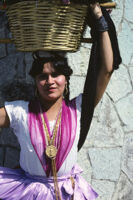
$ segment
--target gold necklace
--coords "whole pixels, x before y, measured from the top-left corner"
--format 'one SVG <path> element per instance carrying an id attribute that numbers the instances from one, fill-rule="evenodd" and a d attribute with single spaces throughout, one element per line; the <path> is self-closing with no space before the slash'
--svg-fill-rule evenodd
<path id="1" fill-rule="evenodd" d="M 61 121 L 61 119 L 62 111 L 61 113 L 62 108 L 59 112 L 59 117 L 57 114 L 57 118 L 53 132 L 53 135 L 51 139 L 50 137 L 47 126 L 45 120 L 43 116 L 43 112 L 42 111 L 41 106 L 40 104 L 41 117 L 43 124 L 44 129 L 45 129 L 44 133 L 46 133 L 46 138 L 47 136 L 48 143 L 46 147 L 45 154 L 46 152 L 47 157 L 51 159 L 52 171 L 54 180 L 54 184 L 55 190 L 56 200 L 61 200 L 60 192 L 59 190 L 57 176 L 56 164 L 55 160 L 57 153 L 57 147 L 54 145 L 56 136 L 59 126 L 59 125 Z"/>
<path id="2" fill-rule="evenodd" d="M 57 114 L 57 118 L 58 117 L 53 131 L 53 135 L 51 139 L 50 137 L 47 126 L 42 113 L 42 108 L 41 110 L 41 117 L 45 131 L 48 142 L 48 144 L 46 148 L 46 152 L 45 150 L 47 156 L 51 159 L 55 159 L 57 152 L 57 147 L 54 145 L 56 136 L 58 129 L 61 119 L 61 112 L 62 114 L 61 110 L 59 113 L 59 117 Z"/>

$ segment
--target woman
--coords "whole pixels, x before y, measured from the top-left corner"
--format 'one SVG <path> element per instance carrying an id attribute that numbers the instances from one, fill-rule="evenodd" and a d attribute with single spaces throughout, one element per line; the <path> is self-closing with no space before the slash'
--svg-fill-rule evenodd
<path id="1" fill-rule="evenodd" d="M 20 101 L 10 102 L 6 102 L 5 106 L 1 106 L 0 111 L 0 127 L 7 127 L 10 125 L 13 129 L 17 137 L 21 147 L 20 162 L 21 169 L 14 170 L 1 167 L 0 170 L 0 199 L 15 200 L 21 199 L 28 200 L 36 199 L 39 200 L 46 199 L 50 200 L 55 199 L 62 199 L 71 200 L 69 199 L 81 200 L 85 199 L 92 200 L 96 199 L 97 194 L 80 175 L 81 169 L 76 165 L 77 151 L 77 147 L 79 139 L 81 110 L 82 94 L 70 101 L 69 100 L 69 79 L 72 72 L 68 65 L 65 57 L 56 53 L 52 53 L 48 55 L 41 57 L 37 54 L 34 54 L 34 61 L 30 73 L 35 80 L 38 98 L 30 102 Z M 96 92 L 95 107 L 100 100 L 108 84 L 113 68 L 113 54 L 110 40 L 107 29 L 107 24 L 105 20 L 102 16 L 102 12 L 98 2 L 90 5 L 93 15 L 102 31 L 100 31 L 100 50 L 101 54 L 100 71 L 98 76 Z"/>

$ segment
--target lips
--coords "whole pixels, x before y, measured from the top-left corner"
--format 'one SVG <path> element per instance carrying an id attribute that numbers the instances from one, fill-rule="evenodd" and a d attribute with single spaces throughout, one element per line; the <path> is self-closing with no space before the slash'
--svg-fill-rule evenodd
<path id="1" fill-rule="evenodd" d="M 55 91 L 57 89 L 55 87 L 51 87 L 46 90 L 48 91 Z"/>

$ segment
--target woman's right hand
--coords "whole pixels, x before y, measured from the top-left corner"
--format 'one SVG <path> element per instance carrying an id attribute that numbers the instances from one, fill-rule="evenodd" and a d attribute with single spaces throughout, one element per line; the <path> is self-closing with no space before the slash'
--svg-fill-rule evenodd
<path id="1" fill-rule="evenodd" d="M 0 128 L 8 127 L 10 123 L 8 115 L 5 108 L 5 102 L 2 91 L 0 91 Z"/>
<path id="2" fill-rule="evenodd" d="M 9 119 L 8 115 L 6 111 L 5 107 L 1 107 L 3 108 L 0 108 L 0 128 L 9 127 L 10 122 Z"/>

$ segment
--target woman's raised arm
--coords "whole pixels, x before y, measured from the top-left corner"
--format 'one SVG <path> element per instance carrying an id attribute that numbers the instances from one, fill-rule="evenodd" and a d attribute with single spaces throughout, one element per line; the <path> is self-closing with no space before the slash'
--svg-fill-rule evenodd
<path id="1" fill-rule="evenodd" d="M 96 106 L 102 97 L 105 90 L 107 86 L 111 76 L 113 69 L 113 54 L 110 39 L 107 31 L 105 32 L 100 33 L 100 58 L 101 56 L 100 71 L 98 77 L 96 89 L 96 95 L 95 106 Z"/>
<path id="2" fill-rule="evenodd" d="M 100 7 L 99 3 L 93 3 L 95 4 L 90 4 L 90 8 L 93 16 L 97 22 L 98 23 L 97 26 L 99 30 L 99 44 L 100 50 L 99 48 L 100 54 L 100 64 L 99 62 L 100 67 L 100 71 L 98 75 L 96 90 L 96 94 L 95 105 L 96 106 L 102 97 L 105 90 L 110 79 L 113 69 L 113 53 L 111 43 L 107 29 L 108 29 L 108 25 L 107 25 L 102 13 L 102 11 Z"/>

